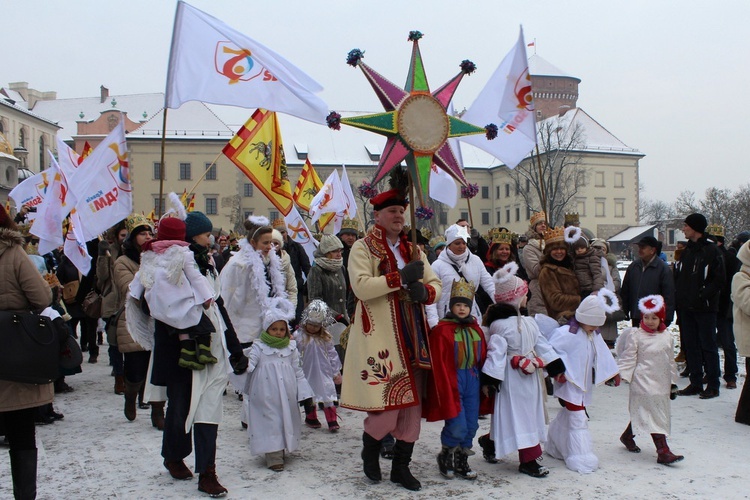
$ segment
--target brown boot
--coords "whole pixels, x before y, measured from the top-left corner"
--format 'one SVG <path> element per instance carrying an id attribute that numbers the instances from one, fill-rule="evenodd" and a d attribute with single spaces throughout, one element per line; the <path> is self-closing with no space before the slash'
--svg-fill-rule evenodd
<path id="1" fill-rule="evenodd" d="M 125 390 L 125 381 L 124 376 L 120 375 L 116 375 L 115 377 L 114 388 L 114 393 L 118 395 L 120 395 L 124 394 Z"/>
<path id="2" fill-rule="evenodd" d="M 165 402 L 156 402 L 152 401 L 150 404 L 151 408 L 151 418 L 152 426 L 157 428 L 158 430 L 163 431 L 164 427 L 164 419 L 165 417 L 164 412 Z"/>
<path id="3" fill-rule="evenodd" d="M 200 473 L 199 476 L 198 490 L 207 494 L 213 498 L 223 496 L 227 494 L 228 490 L 219 483 L 215 470 L 215 465 L 211 465 L 206 468 L 205 472 Z"/>
<path id="4" fill-rule="evenodd" d="M 165 467 L 169 472 L 171 476 L 175 479 L 182 480 L 187 480 L 192 478 L 193 474 L 185 464 L 183 460 L 171 461 L 165 459 L 163 463 Z"/>
<path id="5" fill-rule="evenodd" d="M 671 452 L 667 443 L 666 436 L 663 434 L 652 434 L 652 438 L 656 446 L 658 455 L 657 463 L 668 465 L 675 463 L 684 459 L 684 456 L 680 455 L 676 455 Z"/>
<path id="6" fill-rule="evenodd" d="M 640 453 L 641 449 L 637 445 L 634 440 L 634 435 L 632 431 L 632 426 L 630 422 L 627 427 L 620 437 L 620 441 L 626 448 L 630 452 L 636 453 Z"/>
<path id="7" fill-rule="evenodd" d="M 125 402 L 124 407 L 124 414 L 129 421 L 135 420 L 136 416 L 136 402 L 141 383 L 133 383 L 125 379 L 124 395 Z"/>

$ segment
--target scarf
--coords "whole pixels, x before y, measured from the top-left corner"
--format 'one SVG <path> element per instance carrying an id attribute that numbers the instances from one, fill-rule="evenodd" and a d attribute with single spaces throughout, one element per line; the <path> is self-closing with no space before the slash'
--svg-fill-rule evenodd
<path id="1" fill-rule="evenodd" d="M 451 249 L 447 247 L 441 254 L 438 258 L 440 259 L 444 253 L 447 256 L 442 260 L 446 260 L 450 264 L 458 268 L 457 271 L 460 275 L 465 275 L 466 271 L 466 266 L 472 254 L 468 249 L 468 246 L 464 254 L 457 255 L 450 250 Z"/>
<path id="2" fill-rule="evenodd" d="M 191 243 L 189 246 L 190 250 L 194 253 L 194 258 L 202 275 L 207 276 L 210 272 L 211 276 L 215 275 L 214 267 L 211 263 L 208 247 Z"/>
<path id="3" fill-rule="evenodd" d="M 270 335 L 266 330 L 261 333 L 260 340 L 270 347 L 277 349 L 282 349 L 288 346 L 290 342 L 290 337 L 286 336 L 282 338 L 278 338 Z"/>
<path id="4" fill-rule="evenodd" d="M 281 262 L 279 257 L 275 253 L 271 252 L 266 256 L 262 256 L 259 251 L 254 250 L 249 244 L 241 247 L 240 251 L 233 257 L 241 260 L 247 266 L 247 281 L 249 285 L 254 291 L 257 298 L 272 297 L 279 297 L 287 299 L 285 280 L 281 270 Z M 267 259 L 268 264 L 263 263 Z"/>
<path id="5" fill-rule="evenodd" d="M 475 321 L 475 318 L 470 314 L 464 318 L 460 318 L 453 313 L 452 311 L 448 311 L 445 316 L 445 320 L 446 319 L 450 320 L 462 325 L 471 324 Z"/>
<path id="6" fill-rule="evenodd" d="M 639 327 L 651 335 L 655 335 L 655 334 L 663 332 L 666 328 L 666 326 L 664 322 L 660 322 L 660 324 L 656 331 L 646 326 L 642 318 L 639 325 Z"/>
<path id="7" fill-rule="evenodd" d="M 314 261 L 315 265 L 320 266 L 323 270 L 334 272 L 339 270 L 343 265 L 343 258 L 336 258 L 316 257 Z"/>

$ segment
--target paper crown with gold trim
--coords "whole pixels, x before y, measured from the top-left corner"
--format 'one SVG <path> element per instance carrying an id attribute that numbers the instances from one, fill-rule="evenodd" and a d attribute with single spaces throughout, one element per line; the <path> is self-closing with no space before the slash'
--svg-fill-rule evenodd
<path id="1" fill-rule="evenodd" d="M 344 218 L 342 222 L 341 229 L 339 234 L 351 234 L 358 235 L 359 231 L 359 224 L 357 219 Z"/>
<path id="2" fill-rule="evenodd" d="M 539 211 L 541 212 L 536 212 L 531 216 L 530 221 L 530 227 L 533 228 L 540 222 L 546 221 L 546 213 L 543 211 Z"/>
<path id="3" fill-rule="evenodd" d="M 429 246 L 434 249 L 438 245 L 442 244 L 442 246 L 445 246 L 446 242 L 444 236 L 439 235 L 432 237 L 429 241 Z"/>
<path id="4" fill-rule="evenodd" d="M 237 240 L 240 239 L 240 236 L 236 233 L 234 231 L 230 231 L 227 237 L 227 241 Z"/>
<path id="5" fill-rule="evenodd" d="M 282 228 L 286 230 L 286 223 L 284 219 L 282 218 L 277 218 L 272 221 L 272 227 L 275 229 L 282 229 Z"/>
<path id="6" fill-rule="evenodd" d="M 492 228 L 489 233 L 491 244 L 506 244 L 511 245 L 513 238 L 513 234 L 505 229 L 500 230 L 499 228 Z"/>
<path id="7" fill-rule="evenodd" d="M 546 230 L 543 235 L 545 244 L 546 245 L 559 242 L 561 243 L 565 243 L 565 233 L 564 228 L 560 227 L 554 227 Z"/>
<path id="8" fill-rule="evenodd" d="M 724 237 L 725 235 L 725 230 L 724 226 L 717 224 L 711 224 L 709 225 L 708 225 L 705 232 L 710 235 L 712 236 L 719 237 Z"/>
<path id="9" fill-rule="evenodd" d="M 564 220 L 565 224 L 572 225 L 576 225 L 580 224 L 580 218 L 578 213 L 574 212 L 575 213 L 565 213 L 564 216 Z"/>
<path id="10" fill-rule="evenodd" d="M 457 281 L 453 281 L 450 294 L 450 307 L 457 303 L 463 303 L 472 307 L 474 299 L 475 291 L 473 282 L 468 282 L 462 277 Z"/>
<path id="11" fill-rule="evenodd" d="M 147 226 L 153 232 L 154 228 L 153 223 L 148 217 L 142 214 L 137 213 L 133 213 L 126 217 L 125 222 L 126 227 L 128 234 L 132 233 L 134 229 L 143 226 Z"/>
<path id="12" fill-rule="evenodd" d="M 430 228 L 426 227 L 424 227 L 420 229 L 420 232 L 421 234 L 424 238 L 429 240 L 432 236 L 432 232 Z"/>

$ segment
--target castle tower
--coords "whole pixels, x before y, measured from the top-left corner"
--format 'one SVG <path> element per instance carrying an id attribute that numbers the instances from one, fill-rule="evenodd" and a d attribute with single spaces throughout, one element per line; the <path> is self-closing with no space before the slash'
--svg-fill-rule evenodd
<path id="1" fill-rule="evenodd" d="M 581 81 L 580 79 L 569 75 L 534 53 L 528 60 L 537 121 L 563 113 L 577 107 L 578 91 L 578 85 Z"/>

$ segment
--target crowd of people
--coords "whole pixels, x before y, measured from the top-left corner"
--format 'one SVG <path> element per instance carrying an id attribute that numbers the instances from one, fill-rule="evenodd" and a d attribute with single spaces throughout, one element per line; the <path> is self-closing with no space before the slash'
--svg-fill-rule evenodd
<path id="1" fill-rule="evenodd" d="M 226 391 L 242 400 L 241 425 L 247 429 L 250 454 L 264 457 L 268 469 L 283 472 L 286 455 L 298 449 L 302 425 L 335 433 L 340 429 L 338 406 L 365 412 L 362 436 L 362 469 L 369 481 L 382 481 L 381 459 L 391 459 L 390 480 L 414 492 L 422 487 L 409 468 L 423 421 L 444 421 L 436 469 L 444 478 L 476 479 L 470 463 L 480 417 L 490 415 L 490 432 L 477 438 L 482 457 L 490 463 L 517 451 L 520 473 L 545 478 L 550 470 L 538 462 L 544 451 L 577 472 L 593 472 L 599 467 L 588 430 L 587 411 L 595 386 L 630 383 L 630 421 L 619 439 L 629 452 L 640 452 L 634 436 L 651 434 L 660 464 L 672 464 L 684 459 L 669 449 L 670 398 L 695 395 L 708 400 L 719 395 L 722 372 L 727 389 L 737 388 L 737 355 L 750 357 L 750 232 L 741 233 L 726 247 L 721 226 L 710 226 L 701 213 L 686 216 L 683 232 L 688 241 L 671 266 L 661 259 L 661 242 L 649 235 L 636 242 L 638 254 L 621 279 L 607 242 L 582 231 L 576 214 L 567 214 L 563 227 L 551 227 L 544 212 L 534 213 L 524 236 L 496 227 L 484 238 L 463 219 L 449 226 L 440 237 L 413 242 L 404 227 L 408 199 L 397 187 L 370 198 L 375 224 L 363 235 L 356 221 L 346 219 L 339 235 L 322 234 L 311 262 L 303 247 L 288 237 L 285 221 L 249 216 L 243 234 L 218 235 L 203 212 L 186 212 L 179 201 L 157 224 L 136 212 L 87 245 L 92 258 L 91 271 L 83 276 L 62 252 L 38 256 L 22 210 L 14 221 L 0 206 L 0 296 L 7 311 L 40 311 L 51 306 L 63 320 L 64 335 L 77 338 L 89 364 L 103 361 L 98 355 L 106 342 L 114 392 L 123 396 L 123 417 L 132 422 L 139 411 L 149 411 L 152 426 L 163 432 L 161 453 L 165 469 L 177 481 L 199 476 L 198 489 L 214 498 L 228 493 L 216 474 L 216 444 Z M 54 383 L 39 385 L 0 380 L 0 431 L 9 445 L 15 498 L 35 498 L 37 457 L 34 427 L 65 418 L 53 408 L 54 395 L 76 390 L 67 380 L 76 370 L 62 369 Z M 735 421 L 750 425 L 750 385 L 744 384 Z M 681 352 L 675 361 L 669 324 L 679 324 Z M 679 390 L 676 361 L 684 362 L 689 385 Z M 550 422 L 548 406 L 554 398 L 562 406 Z M 195 449 L 193 470 L 183 461 Z"/>

